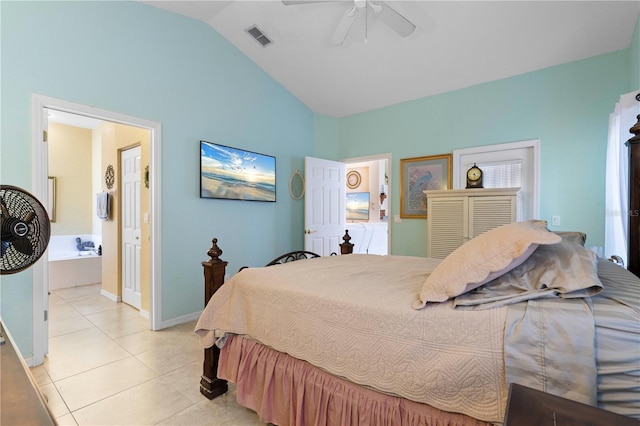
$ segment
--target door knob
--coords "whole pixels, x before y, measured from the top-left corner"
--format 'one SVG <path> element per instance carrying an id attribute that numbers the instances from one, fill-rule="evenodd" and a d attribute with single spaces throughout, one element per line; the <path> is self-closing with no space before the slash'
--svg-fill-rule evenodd
<path id="1" fill-rule="evenodd" d="M 318 231 L 313 230 L 315 231 L 309 230 L 305 230 L 305 234 L 309 234 L 317 232 Z"/>

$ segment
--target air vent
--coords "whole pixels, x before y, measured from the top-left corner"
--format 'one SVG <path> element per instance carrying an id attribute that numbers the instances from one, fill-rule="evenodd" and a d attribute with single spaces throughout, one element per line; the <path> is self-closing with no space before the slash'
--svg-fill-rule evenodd
<path id="1" fill-rule="evenodd" d="M 256 26 L 252 26 L 246 30 L 254 39 L 264 47 L 265 47 L 272 43 L 272 41 Z"/>

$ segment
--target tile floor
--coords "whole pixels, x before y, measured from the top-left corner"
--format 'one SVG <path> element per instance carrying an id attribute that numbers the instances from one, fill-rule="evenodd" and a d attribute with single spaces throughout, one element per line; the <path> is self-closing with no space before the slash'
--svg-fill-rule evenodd
<path id="1" fill-rule="evenodd" d="M 193 332 L 195 321 L 159 331 L 149 331 L 149 321 L 140 316 L 138 311 L 123 303 L 115 303 L 100 295 L 100 284 L 53 291 L 50 297 L 49 352 L 43 365 L 30 369 L 60 425 L 263 425 L 254 412 L 236 404 L 233 384 L 227 394 L 210 401 L 200 394 L 198 385 L 202 367 L 203 350 Z"/>

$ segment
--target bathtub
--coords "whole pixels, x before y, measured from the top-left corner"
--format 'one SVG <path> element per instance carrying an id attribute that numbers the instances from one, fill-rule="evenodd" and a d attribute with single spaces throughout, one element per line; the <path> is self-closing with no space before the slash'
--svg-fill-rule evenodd
<path id="1" fill-rule="evenodd" d="M 353 253 L 360 254 L 371 254 L 384 255 L 388 254 L 388 222 L 354 222 L 352 223 L 347 223 L 346 227 L 351 237 L 351 243 L 354 244 Z"/>
<path id="2" fill-rule="evenodd" d="M 101 242 L 101 236 L 97 235 L 56 235 L 51 237 L 48 249 L 49 273 L 49 289 L 54 290 L 90 284 L 100 283 L 102 280 L 102 258 L 97 253 L 97 249 Z M 82 241 L 93 241 L 95 246 L 95 250 L 78 251 L 76 247 L 76 240 L 79 236 Z"/>

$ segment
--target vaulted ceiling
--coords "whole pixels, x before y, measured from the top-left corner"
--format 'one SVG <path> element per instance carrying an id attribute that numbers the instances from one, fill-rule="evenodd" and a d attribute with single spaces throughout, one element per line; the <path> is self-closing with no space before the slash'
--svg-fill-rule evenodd
<path id="1" fill-rule="evenodd" d="M 354 7 L 354 0 L 313 2 L 290 5 L 274 0 L 250 1 L 149 1 L 145 3 L 206 22 L 250 58 L 268 74 L 315 112 L 336 117 L 346 116 L 428 96 L 628 48 L 640 13 L 640 1 L 386 1 L 387 5 L 416 26 L 415 31 L 402 38 L 377 11 L 381 2 L 358 0 L 360 6 L 354 19 L 343 16 Z M 341 46 L 332 44 L 332 38 L 340 21 L 352 24 Z M 256 26 L 273 42 L 264 47 L 248 34 L 247 29 Z"/>

